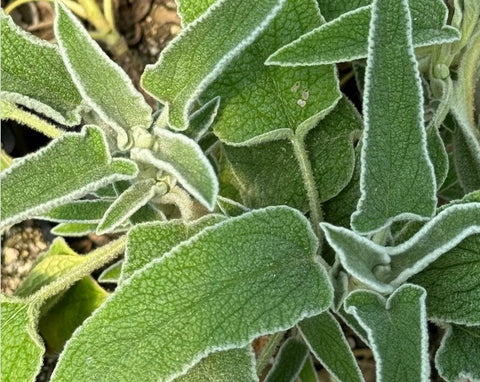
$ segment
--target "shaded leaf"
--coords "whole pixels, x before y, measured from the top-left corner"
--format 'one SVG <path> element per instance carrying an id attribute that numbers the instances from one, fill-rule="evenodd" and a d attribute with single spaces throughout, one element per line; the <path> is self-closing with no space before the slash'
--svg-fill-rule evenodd
<path id="1" fill-rule="evenodd" d="M 303 341 L 292 337 L 290 337 L 285 342 L 280 349 L 274 364 L 265 379 L 265 382 L 293 382 L 299 375 L 306 361 L 309 354 L 308 348 Z"/>
<path id="2" fill-rule="evenodd" d="M 211 126 L 217 114 L 220 103 L 220 97 L 215 97 L 210 101 L 206 103 L 200 108 L 195 112 L 190 115 L 189 120 L 189 129 L 185 132 L 187 136 L 193 139 L 198 142 L 206 133 Z"/>
<path id="3" fill-rule="evenodd" d="M 318 382 L 318 376 L 314 365 L 311 357 L 309 355 L 298 377 L 299 378 L 301 382 Z"/>
<path id="4" fill-rule="evenodd" d="M 119 282 L 123 264 L 124 260 L 120 260 L 120 261 L 114 263 L 103 271 L 102 272 L 99 276 L 98 278 L 98 282 L 103 283 L 115 283 L 115 284 Z"/>
<path id="5" fill-rule="evenodd" d="M 61 223 L 51 229 L 51 233 L 57 236 L 72 237 L 80 237 L 85 236 L 91 233 L 96 233 L 97 223 Z"/>

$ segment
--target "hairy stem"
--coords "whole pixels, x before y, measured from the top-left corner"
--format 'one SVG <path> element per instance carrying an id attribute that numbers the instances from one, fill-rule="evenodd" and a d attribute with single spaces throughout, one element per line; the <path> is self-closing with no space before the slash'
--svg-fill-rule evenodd
<path id="1" fill-rule="evenodd" d="M 277 332 L 270 336 L 267 343 L 263 349 L 261 353 L 258 358 L 256 367 L 257 375 L 260 376 L 265 368 L 266 367 L 278 348 L 280 342 L 284 336 L 285 332 Z"/>

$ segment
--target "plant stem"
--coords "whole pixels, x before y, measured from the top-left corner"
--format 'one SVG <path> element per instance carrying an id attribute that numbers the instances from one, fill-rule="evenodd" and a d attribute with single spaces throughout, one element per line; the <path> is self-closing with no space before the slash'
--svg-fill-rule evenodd
<path id="1" fill-rule="evenodd" d="M 319 225 L 323 220 L 323 213 L 316 184 L 313 176 L 313 172 L 310 161 L 307 155 L 303 139 L 301 139 L 296 135 L 291 138 L 291 141 L 295 156 L 299 165 L 305 189 L 306 190 L 310 209 L 310 217 L 313 228 L 314 231 L 319 240 L 319 254 L 323 246 L 323 234 Z"/>
<path id="2" fill-rule="evenodd" d="M 284 336 L 285 332 L 277 332 L 270 336 L 267 343 L 263 349 L 261 353 L 258 358 L 256 367 L 257 375 L 260 376 L 272 357 L 276 351 L 278 347 L 280 342 Z"/>
<path id="3" fill-rule="evenodd" d="M 73 269 L 66 275 L 46 285 L 29 297 L 28 300 L 35 306 L 41 305 L 47 299 L 57 294 L 71 286 L 77 281 L 89 275 L 95 270 L 114 260 L 117 256 L 123 252 L 126 242 L 126 236 L 122 236 L 122 237 L 103 246 L 97 249 L 85 256 L 85 262 L 84 262 Z"/>
<path id="4" fill-rule="evenodd" d="M 84 19 L 86 18 L 86 14 L 84 8 L 76 2 L 68 0 L 63 0 L 63 1 L 67 7 L 73 11 L 76 15 Z M 27 3 L 37 1 L 42 1 L 40 0 L 16 0 L 9 4 L 4 10 L 5 14 L 8 14 L 16 8 L 21 5 Z M 54 3 L 54 0 L 44 0 L 50 2 Z"/>
<path id="5" fill-rule="evenodd" d="M 3 170 L 9 167 L 10 167 L 13 162 L 13 158 L 11 157 L 2 149 L 1 152 L 1 170 Z"/>

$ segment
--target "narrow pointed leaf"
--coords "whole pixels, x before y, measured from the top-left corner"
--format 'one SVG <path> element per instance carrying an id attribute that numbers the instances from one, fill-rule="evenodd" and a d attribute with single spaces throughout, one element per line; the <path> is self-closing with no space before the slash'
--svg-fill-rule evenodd
<path id="1" fill-rule="evenodd" d="M 369 27 L 371 20 L 372 6 L 367 5 L 359 8 L 351 8 L 349 12 L 342 14 L 337 18 L 303 35 L 299 38 L 283 47 L 271 55 L 266 61 L 266 65 L 298 66 L 322 65 L 355 60 L 367 57 L 369 34 Z M 448 12 L 447 8 L 442 0 L 409 0 L 412 17 L 413 37 L 413 46 L 417 47 L 456 41 L 461 37 L 458 30 L 446 24 Z"/>
<path id="2" fill-rule="evenodd" d="M 420 285 L 427 290 L 427 311 L 429 318 L 439 321 L 468 325 L 480 325 L 480 307 L 478 303 L 480 299 L 480 235 L 476 234 L 464 239 L 461 243 L 443 255 L 421 272 L 410 279 L 410 282 Z"/>
<path id="3" fill-rule="evenodd" d="M 426 145 L 426 135 L 423 123 L 423 103 L 420 79 L 411 39 L 411 17 L 406 0 L 378 0 L 373 3 L 373 14 L 369 37 L 369 49 L 371 53 L 368 58 L 364 102 L 365 133 L 363 137 L 361 179 L 361 197 L 355 213 L 352 217 L 352 227 L 357 231 L 363 233 L 372 233 L 385 227 L 395 220 L 410 218 L 420 219 L 432 216 L 435 212 L 436 198 L 434 170 L 429 158 Z"/>
<path id="4" fill-rule="evenodd" d="M 425 382 L 429 381 L 430 369 L 428 355 L 428 337 L 425 307 L 425 289 L 414 285 L 405 284 L 394 292 L 387 300 L 377 293 L 366 291 L 356 291 L 350 294 L 345 303 L 347 312 L 351 313 L 357 318 L 368 333 L 368 337 L 376 362 L 376 381 L 395 382 L 414 381 Z"/>
<path id="5" fill-rule="evenodd" d="M 2 225 L 12 224 L 29 217 L 40 215 L 58 205 L 80 197 L 100 187 L 117 180 L 132 178 L 136 175 L 137 169 L 134 163 L 125 159 L 111 159 L 103 134 L 95 126 L 86 126 L 81 133 L 66 133 L 60 138 L 53 141 L 46 147 L 17 161 L 1 174 L 2 188 L 2 201 L 1 205 L 2 219 Z"/>
<path id="6" fill-rule="evenodd" d="M 80 22 L 60 1 L 56 3 L 55 33 L 64 62 L 74 81 L 79 91 L 88 104 L 99 114 L 101 118 L 115 129 L 123 143 L 127 144 L 128 138 L 125 131 L 136 127 L 149 128 L 152 121 L 151 116 L 151 109 L 145 101 L 143 97 L 134 87 L 126 73 L 106 55 L 88 33 Z"/>
<path id="7" fill-rule="evenodd" d="M 297 378 L 301 371 L 303 366 L 305 363 L 309 354 L 308 348 L 303 341 L 293 338 L 288 338 L 280 349 L 274 364 L 265 379 L 265 382 L 293 382 Z"/>
<path id="8" fill-rule="evenodd" d="M 115 381 L 125 379 L 169 380 L 180 375 L 211 352 L 245 346 L 258 336 L 289 328 L 302 318 L 320 313 L 332 303 L 332 292 L 326 273 L 314 259 L 318 243 L 306 219 L 298 212 L 286 207 L 273 207 L 247 213 L 206 229 L 137 272 L 119 287 L 114 295 L 88 320 L 67 345 L 54 373 L 52 381 L 74 379 L 79 382 L 100 379 Z M 121 365 L 117 362 L 121 358 L 125 360 Z M 88 359 L 89 367 L 84 367 Z"/>
<path id="9" fill-rule="evenodd" d="M 119 282 L 123 264 L 124 262 L 125 261 L 121 260 L 117 262 L 116 262 L 107 268 L 100 274 L 98 278 L 98 282 L 103 283 L 112 283 L 116 284 Z"/>
<path id="10" fill-rule="evenodd" d="M 51 229 L 51 233 L 57 236 L 66 237 L 80 237 L 85 236 L 91 233 L 95 233 L 97 228 L 98 224 L 94 223 L 61 223 Z"/>
<path id="11" fill-rule="evenodd" d="M 447 177 L 448 173 L 449 166 L 448 159 L 448 155 L 446 151 L 445 146 L 441 137 L 438 129 L 433 126 L 427 129 L 427 146 L 430 160 L 434 168 L 437 189 L 441 188 Z"/>
<path id="12" fill-rule="evenodd" d="M 142 87 L 169 108 L 168 120 L 171 127 L 182 130 L 187 128 L 187 118 L 189 109 L 198 96 L 200 92 L 224 70 L 226 65 L 239 53 L 254 40 L 257 35 L 265 28 L 284 3 L 284 0 L 268 0 L 264 1 L 246 0 L 239 3 L 235 0 L 220 0 L 200 17 L 186 28 L 161 54 L 157 64 L 147 66 L 142 78 Z"/>
<path id="13" fill-rule="evenodd" d="M 132 157 L 144 161 L 149 162 L 158 168 L 166 171 L 175 176 L 182 186 L 193 196 L 206 207 L 210 210 L 213 210 L 218 192 L 218 181 L 214 170 L 211 164 L 196 142 L 184 135 L 171 132 L 165 129 L 156 129 L 155 133 L 158 138 L 152 151 L 148 149 L 132 149 Z"/>
<path id="14" fill-rule="evenodd" d="M 270 53 L 310 30 L 322 24 L 323 19 L 314 0 L 293 0 L 286 3 L 269 25 L 245 51 L 231 62 L 223 73 L 202 93 L 201 100 L 207 101 L 216 96 L 221 96 L 221 106 L 213 127 L 214 133 L 223 141 L 230 144 L 249 144 L 289 136 L 293 131 L 300 130 L 303 134 L 315 125 L 318 120 L 332 109 L 340 97 L 337 78 L 333 65 L 310 68 L 286 68 L 265 66 L 264 62 Z"/>
<path id="15" fill-rule="evenodd" d="M 155 193 L 154 187 L 156 182 L 152 179 L 148 179 L 136 182 L 124 192 L 113 202 L 105 213 L 97 228 L 97 234 L 103 234 L 115 229 L 123 223 L 150 200 L 154 197 Z"/>
<path id="16" fill-rule="evenodd" d="M 186 375 L 176 378 L 174 382 L 228 382 L 232 381 L 239 382 L 254 382 L 258 381 L 255 369 L 255 356 L 250 348 L 242 348 L 240 349 L 234 349 L 212 353 L 190 369 Z"/>
<path id="17" fill-rule="evenodd" d="M 217 114 L 220 103 L 220 97 L 215 97 L 210 101 L 206 103 L 198 110 L 190 115 L 189 120 L 189 129 L 185 132 L 187 136 L 193 139 L 198 142 L 206 133 L 211 126 Z"/>
<path id="18" fill-rule="evenodd" d="M 363 378 L 354 356 L 339 324 L 332 314 L 327 311 L 317 316 L 311 317 L 300 322 L 298 326 L 307 344 L 314 355 L 333 377 L 340 381 L 356 382 L 364 382 Z"/>
<path id="19" fill-rule="evenodd" d="M 112 203 L 111 201 L 99 200 L 80 200 L 76 201 L 70 202 L 54 208 L 47 212 L 37 217 L 38 219 L 56 222 L 72 222 L 93 223 L 97 223 L 101 220 L 105 213 Z"/>
<path id="20" fill-rule="evenodd" d="M 26 32 L 16 25 L 10 17 L 5 15 L 2 9 L 1 18 L 1 30 L 2 42 L 1 47 L 2 65 L 1 69 L 2 99 L 8 100 L 39 112 L 65 125 L 70 126 L 80 123 L 79 111 L 81 107 L 82 99 L 64 65 L 57 47 Z"/>
<path id="21" fill-rule="evenodd" d="M 477 354 L 480 354 L 480 328 L 470 327 L 463 327 L 454 325 L 448 329 L 443 339 L 440 347 L 435 357 L 435 362 L 440 375 L 448 382 L 455 382 L 461 380 L 468 380 L 475 381 L 480 380 L 480 359 Z"/>
<path id="22" fill-rule="evenodd" d="M 171 220 L 163 222 L 148 223 L 134 227 L 130 232 L 129 231 L 124 263 L 122 268 L 121 279 L 122 282 L 131 277 L 134 272 L 142 268 L 153 260 L 161 257 L 182 242 L 187 240 L 209 226 L 223 221 L 225 218 L 220 215 L 208 215 L 192 222 L 177 220 Z"/>
<path id="23" fill-rule="evenodd" d="M 36 332 L 36 319 L 38 312 L 28 302 L 18 299 L 14 299 L 1 295 L 1 302 L 1 369 L 2 380 L 12 382 L 34 382 L 43 362 L 43 356 L 45 349 L 42 341 L 40 337 Z"/>
<path id="24" fill-rule="evenodd" d="M 298 378 L 299 378 L 301 382 L 319 382 L 318 376 L 314 365 L 311 356 L 308 356 L 308 357 L 300 373 Z"/>

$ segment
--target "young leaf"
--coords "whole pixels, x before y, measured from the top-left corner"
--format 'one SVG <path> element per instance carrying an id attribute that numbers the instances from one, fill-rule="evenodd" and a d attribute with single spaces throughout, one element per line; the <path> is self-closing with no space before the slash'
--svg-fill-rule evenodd
<path id="1" fill-rule="evenodd" d="M 2 295 L 1 300 L 1 368 L 2 379 L 11 382 L 33 382 L 41 367 L 43 360 L 43 356 L 45 349 L 42 341 L 40 337 L 36 332 L 36 323 L 38 312 L 30 303 L 24 300 L 12 298 Z"/>
<path id="2" fill-rule="evenodd" d="M 226 69 L 202 94 L 201 100 L 207 101 L 216 96 L 221 96 L 221 105 L 213 128 L 216 135 L 224 142 L 230 144 L 252 144 L 267 140 L 289 137 L 292 132 L 301 129 L 303 134 L 332 109 L 340 97 L 335 69 L 332 65 L 309 68 L 266 67 L 263 63 L 271 52 L 322 23 L 322 18 L 315 0 L 293 0 L 286 3 L 269 25 L 245 51 L 231 62 Z"/>
<path id="3" fill-rule="evenodd" d="M 266 61 L 266 65 L 297 66 L 303 66 L 322 65 L 355 60 L 367 57 L 369 36 L 369 27 L 372 17 L 372 6 L 368 5 L 358 8 L 354 8 L 328 23 L 309 31 L 294 41 L 284 46 L 271 55 Z M 446 25 L 448 10 L 442 0 L 409 0 L 412 19 L 412 27 L 413 31 L 412 42 L 414 47 L 418 47 L 455 41 L 461 37 L 458 30 L 450 26 Z"/>
<path id="4" fill-rule="evenodd" d="M 70 222 L 93 223 L 97 223 L 101 220 L 105 213 L 112 203 L 111 201 L 99 200 L 79 200 L 77 201 L 70 202 L 54 208 L 43 214 L 37 217 L 38 219 L 56 222 Z"/>
<path id="5" fill-rule="evenodd" d="M 318 376 L 316 371 L 311 356 L 308 356 L 302 369 L 298 377 L 301 382 L 319 382 Z"/>
<path id="6" fill-rule="evenodd" d="M 179 244 L 200 232 L 207 227 L 223 221 L 225 218 L 220 215 L 208 215 L 192 222 L 177 220 L 171 220 L 164 222 L 149 223 L 136 226 L 129 231 L 124 263 L 122 268 L 121 277 L 121 282 L 131 277 L 134 272 L 142 268 L 153 260 L 161 257 L 166 253 Z"/>
<path id="7" fill-rule="evenodd" d="M 5 15 L 2 9 L 1 16 L 1 34 L 2 38 L 1 51 L 2 60 L 1 73 L 1 82 L 2 100 L 8 100 L 34 110 L 47 116 L 62 124 L 69 126 L 80 124 L 79 112 L 81 108 L 82 99 L 62 61 L 57 46 L 40 39 L 24 31 L 14 23 L 11 17 Z"/>
<path id="8" fill-rule="evenodd" d="M 85 236 L 91 233 L 96 233 L 97 223 L 61 223 L 51 229 L 51 233 L 57 236 L 66 237 L 80 237 Z"/>
<path id="9" fill-rule="evenodd" d="M 204 14 L 183 30 L 176 40 L 163 50 L 157 63 L 147 66 L 142 78 L 142 87 L 168 107 L 168 123 L 172 128 L 182 130 L 186 129 L 188 124 L 188 111 L 202 90 L 222 72 L 230 61 L 255 39 L 268 24 L 282 6 L 285 0 L 267 0 L 263 1 L 247 0 L 239 2 L 235 0 L 220 0 L 208 9 Z"/>
<path id="10" fill-rule="evenodd" d="M 436 191 L 434 170 L 429 158 L 426 145 L 426 134 L 423 124 L 422 93 L 420 79 L 412 45 L 410 14 L 406 0 L 378 0 L 373 2 L 372 17 L 369 38 L 369 54 L 367 68 L 364 102 L 365 131 L 363 137 L 361 177 L 361 197 L 356 211 L 352 216 L 352 227 L 357 231 L 363 233 L 372 233 L 386 227 L 393 221 L 408 218 L 420 219 L 431 216 L 435 213 L 436 199 Z"/>
<path id="11" fill-rule="evenodd" d="M 478 303 L 480 299 L 480 235 L 476 234 L 464 239 L 461 243 L 443 255 L 421 272 L 410 279 L 410 282 L 420 285 L 427 290 L 427 311 L 429 318 L 446 322 L 468 325 L 480 325 L 480 307 Z"/>
<path id="12" fill-rule="evenodd" d="M 234 349 L 212 353 L 194 366 L 184 375 L 179 377 L 174 380 L 176 382 L 213 382 L 211 381 L 224 382 L 232 381 L 239 382 L 257 382 L 258 378 L 255 371 L 255 356 L 250 347 L 245 348 Z"/>
<path id="13" fill-rule="evenodd" d="M 140 161 L 149 162 L 158 168 L 166 171 L 175 176 L 186 190 L 212 212 L 218 192 L 218 181 L 214 169 L 196 142 L 182 134 L 173 133 L 165 129 L 155 129 L 155 134 L 158 138 L 155 143 L 152 149 L 140 149 L 134 148 L 131 152 L 132 157 Z"/>
<path id="14" fill-rule="evenodd" d="M 105 213 L 97 228 L 96 232 L 100 235 L 112 231 L 126 221 L 131 216 L 155 196 L 155 192 L 154 187 L 156 183 L 154 179 L 148 179 L 136 182 L 118 197 L 110 206 Z"/>
<path id="15" fill-rule="evenodd" d="M 189 129 L 185 132 L 187 136 L 193 139 L 198 142 L 205 134 L 211 126 L 217 114 L 220 103 L 220 97 L 215 97 L 210 101 L 206 103 L 199 109 L 195 112 L 190 115 L 189 120 Z"/>
<path id="16" fill-rule="evenodd" d="M 202 358 L 214 351 L 242 347 L 258 336 L 289 328 L 301 319 L 324 311 L 332 302 L 332 291 L 326 273 L 314 259 L 318 243 L 305 217 L 289 207 L 271 207 L 261 210 L 253 211 L 208 228 L 141 269 L 119 287 L 116 292 L 83 326 L 69 342 L 57 365 L 52 381 L 71 379 L 78 381 L 132 379 L 169 380 L 184 373 Z"/>
<path id="17" fill-rule="evenodd" d="M 117 132 L 120 145 L 126 145 L 129 139 L 126 132 L 134 127 L 149 128 L 152 122 L 151 109 L 145 101 L 143 97 L 135 88 L 129 78 L 118 65 L 111 61 L 108 57 L 90 36 L 83 26 L 63 3 L 59 1 L 56 4 L 55 33 L 63 60 L 73 80 L 82 96 L 86 101 L 100 116 L 106 122 Z"/>
<path id="18" fill-rule="evenodd" d="M 449 382 L 454 382 L 465 379 L 466 380 L 476 381 L 480 380 L 480 357 L 477 356 L 480 354 L 480 328 L 476 327 L 464 327 L 455 325 L 448 328 L 447 332 L 442 340 L 441 345 L 435 356 L 435 362 L 440 374 L 442 378 Z"/>
<path id="19" fill-rule="evenodd" d="M 346 310 L 357 318 L 368 333 L 368 337 L 376 362 L 376 381 L 395 382 L 414 381 L 425 382 L 429 380 L 430 369 L 428 355 L 428 337 L 425 307 L 425 289 L 414 285 L 406 284 L 395 291 L 387 300 L 377 293 L 366 291 L 355 291 L 348 296 L 345 302 Z"/>
<path id="20" fill-rule="evenodd" d="M 2 221 L 2 226 L 13 224 L 29 217 L 40 215 L 58 205 L 80 197 L 95 189 L 117 180 L 128 179 L 136 176 L 137 168 L 133 162 L 125 159 L 111 159 L 104 137 L 100 130 L 93 126 L 85 126 L 82 133 L 67 133 L 58 139 L 53 141 L 46 147 L 17 161 L 1 174 L 2 190 L 2 201 L 1 205 Z"/>
<path id="21" fill-rule="evenodd" d="M 103 271 L 98 277 L 98 282 L 103 283 L 112 283 L 116 284 L 119 282 L 123 264 L 125 260 L 121 260 L 114 263 Z"/>
<path id="22" fill-rule="evenodd" d="M 292 338 L 287 339 L 280 349 L 275 362 L 264 381 L 266 382 L 293 382 L 297 378 L 305 363 L 309 354 L 308 348 L 303 341 L 290 337 Z"/>
<path id="23" fill-rule="evenodd" d="M 300 322 L 298 326 L 307 344 L 314 355 L 333 377 L 340 381 L 356 382 L 364 382 L 363 378 L 354 356 L 347 342 L 340 326 L 332 314 L 327 311 L 313 317 L 308 318 Z"/>

